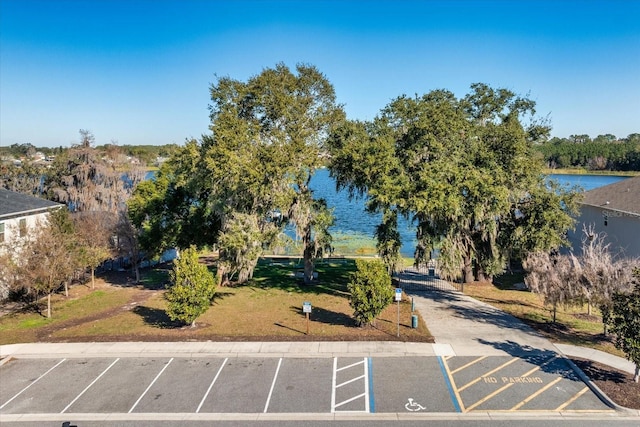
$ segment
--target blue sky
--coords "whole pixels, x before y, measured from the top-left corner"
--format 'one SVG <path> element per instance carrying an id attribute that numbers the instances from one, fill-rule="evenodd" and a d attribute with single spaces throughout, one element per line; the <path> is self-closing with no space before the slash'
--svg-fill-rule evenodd
<path id="1" fill-rule="evenodd" d="M 92 130 L 98 143 L 141 144 L 183 143 L 185 139 L 208 133 L 209 86 L 219 75 L 244 80 L 281 61 L 293 68 L 297 62 L 314 64 L 334 85 L 338 99 L 351 119 L 370 120 L 396 96 L 420 94 L 443 87 L 463 97 L 475 81 L 503 87 L 536 100 L 538 116 L 550 116 L 554 136 L 613 134 L 620 137 L 640 131 L 640 0 L 615 1 L 523 1 L 310 1 L 100 0 L 0 0 L 0 146 L 26 142 L 39 146 L 68 146 L 79 141 L 78 129 Z"/>

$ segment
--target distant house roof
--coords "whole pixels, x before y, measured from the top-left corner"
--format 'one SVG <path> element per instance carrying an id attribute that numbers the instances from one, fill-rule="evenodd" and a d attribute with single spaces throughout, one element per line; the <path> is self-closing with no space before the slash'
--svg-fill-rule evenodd
<path id="1" fill-rule="evenodd" d="M 618 211 L 640 216 L 640 176 L 624 179 L 615 183 L 611 184 L 588 191 L 584 195 L 583 204 L 588 205 L 605 208 L 609 210 Z"/>
<path id="2" fill-rule="evenodd" d="M 0 220 L 10 219 L 15 217 L 35 214 L 48 211 L 54 209 L 64 206 L 64 205 L 32 196 L 0 188 Z"/>

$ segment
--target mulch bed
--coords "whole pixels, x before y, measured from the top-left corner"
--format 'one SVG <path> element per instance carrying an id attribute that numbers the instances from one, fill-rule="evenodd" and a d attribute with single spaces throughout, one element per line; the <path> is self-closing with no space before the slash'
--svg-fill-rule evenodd
<path id="1" fill-rule="evenodd" d="M 623 407 L 634 409 L 640 409 L 640 383 L 633 382 L 633 375 L 593 361 L 576 358 L 570 359 L 587 375 L 596 386 L 614 402 Z"/>

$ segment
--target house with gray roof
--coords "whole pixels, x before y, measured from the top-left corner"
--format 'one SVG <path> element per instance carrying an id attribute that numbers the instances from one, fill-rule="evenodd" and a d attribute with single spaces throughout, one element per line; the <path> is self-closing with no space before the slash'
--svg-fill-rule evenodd
<path id="1" fill-rule="evenodd" d="M 580 209 L 580 215 L 577 219 L 575 232 L 569 234 L 569 239 L 575 252 L 579 254 L 584 236 L 583 227 L 593 227 L 596 233 L 606 235 L 605 242 L 609 244 L 610 251 L 616 255 L 632 258 L 640 257 L 640 175 L 585 192 Z"/>
<path id="2" fill-rule="evenodd" d="M 24 238 L 30 230 L 45 222 L 50 211 L 63 207 L 64 205 L 24 194 L 0 188 L 0 251 L 7 247 L 19 239 Z"/>

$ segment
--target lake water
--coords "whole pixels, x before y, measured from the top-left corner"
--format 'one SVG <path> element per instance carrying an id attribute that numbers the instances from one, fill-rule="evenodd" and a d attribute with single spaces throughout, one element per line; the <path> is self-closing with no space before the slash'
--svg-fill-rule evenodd
<path id="1" fill-rule="evenodd" d="M 375 241 L 374 237 L 375 227 L 381 222 L 381 214 L 370 214 L 365 211 L 365 199 L 349 199 L 347 190 L 336 192 L 334 180 L 330 177 L 328 169 L 320 169 L 313 175 L 310 186 L 314 191 L 315 197 L 324 198 L 327 202 L 328 206 L 334 208 L 335 224 L 331 230 L 334 240 L 335 253 L 350 255 L 357 254 L 370 255 L 375 254 Z M 586 175 L 559 175 L 553 174 L 548 177 L 557 181 L 561 184 L 571 186 L 577 185 L 586 191 L 616 182 L 626 178 L 618 176 Z M 401 254 L 406 257 L 412 257 L 416 246 L 415 227 L 409 220 L 402 218 L 399 222 L 399 229 L 402 241 Z"/>
<path id="2" fill-rule="evenodd" d="M 381 220 L 381 214 L 370 214 L 365 211 L 365 202 L 364 198 L 349 199 L 347 191 L 336 191 L 335 182 L 329 175 L 328 169 L 318 169 L 312 177 L 310 184 L 316 198 L 324 198 L 330 208 L 334 208 L 335 224 L 330 230 L 333 237 L 334 254 L 347 255 L 372 255 L 376 254 L 374 234 L 375 229 Z M 586 191 L 616 182 L 626 178 L 619 176 L 587 175 L 565 175 L 553 174 L 548 176 L 563 185 L 572 186 L 577 185 Z M 399 230 L 402 242 L 401 254 L 406 257 L 413 257 L 416 242 L 415 235 L 415 228 L 409 220 L 401 218 L 399 222 Z M 146 178 L 151 178 L 155 172 L 150 172 Z M 294 235 L 291 229 L 288 234 Z"/>

